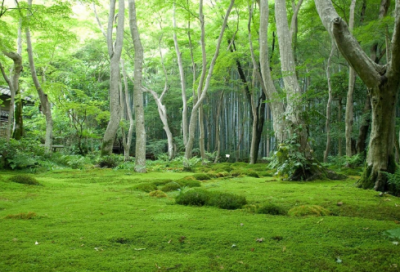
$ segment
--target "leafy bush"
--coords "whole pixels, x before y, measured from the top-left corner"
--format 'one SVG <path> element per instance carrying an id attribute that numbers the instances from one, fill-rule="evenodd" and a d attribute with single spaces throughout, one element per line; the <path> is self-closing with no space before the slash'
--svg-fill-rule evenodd
<path id="1" fill-rule="evenodd" d="M 177 182 L 173 181 L 174 182 L 170 182 L 163 186 L 161 189 L 163 192 L 168 192 L 175 191 L 181 188 L 183 186 Z"/>
<path id="2" fill-rule="evenodd" d="M 114 168 L 118 166 L 123 160 L 123 157 L 118 155 L 112 154 L 113 155 L 104 156 L 100 157 L 98 163 L 100 167 L 105 168 Z"/>
<path id="3" fill-rule="evenodd" d="M 218 207 L 222 209 L 235 209 L 242 208 L 247 202 L 245 197 L 232 194 L 228 193 L 216 192 L 210 192 L 200 189 L 194 189 L 186 192 L 187 193 L 182 193 L 176 197 L 176 203 L 182 205 L 205 206 L 203 205 L 209 206 L 213 206 Z"/>
<path id="4" fill-rule="evenodd" d="M 22 174 L 20 175 L 16 175 L 12 177 L 9 178 L 10 181 L 22 184 L 33 185 L 41 185 L 35 178 L 29 175 Z"/>
<path id="5" fill-rule="evenodd" d="M 150 191 L 149 196 L 153 197 L 162 198 L 167 197 L 167 194 L 166 196 L 165 192 L 158 190 L 156 190 L 151 192 Z"/>
<path id="6" fill-rule="evenodd" d="M 177 196 L 175 200 L 177 204 L 185 205 L 198 206 L 205 206 L 208 201 L 210 197 L 210 193 L 204 190 L 198 189 L 193 189 L 195 190 L 190 190 L 185 193 L 182 193 Z"/>
<path id="7" fill-rule="evenodd" d="M 306 216 L 310 215 L 315 216 L 326 216 L 331 214 L 332 213 L 328 210 L 320 206 L 316 205 L 302 205 L 293 208 L 288 211 L 288 214 L 291 216 Z"/>
<path id="8" fill-rule="evenodd" d="M 274 204 L 269 203 L 257 208 L 256 211 L 257 214 L 262 214 L 279 215 L 286 215 L 287 213 L 287 211 L 283 208 Z"/>
<path id="9" fill-rule="evenodd" d="M 18 141 L 19 140 L 11 139 L 8 143 L 4 138 L 0 138 L 0 169 L 21 169 L 30 168 L 38 164 L 38 160 L 44 160 L 45 156 L 44 147 L 38 141 L 24 138 Z"/>
<path id="10" fill-rule="evenodd" d="M 143 183 L 139 184 L 131 188 L 134 190 L 146 192 L 148 193 L 152 191 L 157 190 L 157 186 L 152 183 Z"/>
<path id="11" fill-rule="evenodd" d="M 198 174 L 194 174 L 193 177 L 197 180 L 207 180 L 211 179 L 209 175 L 208 174 L 200 173 Z"/>
<path id="12" fill-rule="evenodd" d="M 390 185 L 394 187 L 394 191 L 398 193 L 400 192 L 400 168 L 398 167 L 397 166 L 395 173 L 393 174 L 386 172 L 384 172 L 388 178 L 388 182 Z"/>
<path id="13" fill-rule="evenodd" d="M 228 209 L 230 210 L 242 208 L 243 206 L 247 204 L 246 198 L 243 196 L 241 196 L 229 193 L 213 192 L 212 192 L 209 200 L 207 204 L 207 205 L 211 206 L 215 206 L 220 208 L 223 209 Z"/>

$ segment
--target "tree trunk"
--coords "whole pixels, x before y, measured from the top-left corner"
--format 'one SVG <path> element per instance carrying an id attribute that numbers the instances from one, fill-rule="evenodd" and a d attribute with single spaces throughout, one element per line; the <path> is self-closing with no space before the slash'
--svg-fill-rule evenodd
<path id="1" fill-rule="evenodd" d="M 126 109 L 126 114 L 128 118 L 129 122 L 129 127 L 128 132 L 124 146 L 124 160 L 129 162 L 130 158 L 130 151 L 132 140 L 134 126 L 134 122 L 131 109 L 129 92 L 127 80 L 127 76 L 124 64 L 124 62 L 121 58 L 121 66 L 123 74 L 124 86 L 125 103 Z"/>
<path id="2" fill-rule="evenodd" d="M 368 133 L 371 122 L 371 102 L 369 94 L 367 94 L 367 96 L 364 107 L 363 112 L 363 119 L 360 127 L 358 136 L 356 150 L 357 148 L 357 153 L 366 155 L 364 154 L 366 153 L 367 141 Z"/>
<path id="3" fill-rule="evenodd" d="M 219 161 L 221 145 L 220 136 L 220 126 L 221 110 L 223 103 L 224 91 L 221 91 L 221 94 L 219 100 L 216 116 L 215 121 L 215 126 L 216 130 L 215 134 L 216 142 L 216 154 L 215 158 L 214 163 L 216 163 Z"/>
<path id="4" fill-rule="evenodd" d="M 23 103 L 22 99 L 18 99 L 16 102 L 15 113 L 15 122 L 14 133 L 12 137 L 17 140 L 20 140 L 23 136 L 24 132 L 23 125 L 23 117 L 22 113 L 23 109 Z M 20 19 L 18 30 L 17 49 L 17 55 L 18 53 L 21 57 L 22 55 L 22 19 Z M 17 97 L 20 93 L 19 80 L 15 89 L 15 93 Z"/>
<path id="5" fill-rule="evenodd" d="M 26 31 L 27 49 L 29 62 L 32 78 L 40 100 L 41 106 L 42 111 L 45 116 L 46 120 L 45 146 L 45 150 L 48 154 L 52 152 L 52 142 L 53 122 L 52 118 L 51 105 L 48 99 L 48 96 L 44 92 L 38 79 L 34 62 L 30 31 L 29 27 L 26 27 Z M 32 0 L 28 0 L 29 7 L 33 6 L 32 5 Z"/>
<path id="6" fill-rule="evenodd" d="M 144 56 L 143 53 L 143 49 L 140 38 L 137 24 L 136 13 L 135 0 L 128 0 L 129 4 L 129 15 L 130 19 L 129 22 L 131 34 L 134 46 L 135 53 L 134 64 L 134 101 L 135 107 L 136 129 L 136 139 L 135 162 L 135 172 L 146 172 L 146 137 L 145 124 L 144 113 L 143 100 L 142 77 L 142 69 Z"/>
<path id="7" fill-rule="evenodd" d="M 327 163 L 327 159 L 329 154 L 330 146 L 330 140 L 331 142 L 330 135 L 330 124 L 331 106 L 333 98 L 332 91 L 331 76 L 330 72 L 331 60 L 335 51 L 336 47 L 335 43 L 332 39 L 332 46 L 330 54 L 328 60 L 326 71 L 328 86 L 329 96 L 326 109 L 326 121 L 325 125 L 327 137 L 326 146 L 326 148 L 324 152 L 324 163 Z"/>
<path id="8" fill-rule="evenodd" d="M 208 88 L 210 84 L 212 74 L 215 64 L 217 57 L 218 57 L 222 39 L 227 23 L 229 15 L 234 3 L 234 0 L 231 0 L 229 7 L 225 15 L 223 24 L 219 35 L 215 52 L 212 60 L 209 67 L 207 78 L 205 78 L 207 63 L 205 49 L 205 34 L 204 25 L 203 4 L 203 0 L 200 0 L 199 9 L 199 14 L 201 29 L 201 41 L 203 64 L 202 71 L 199 82 L 198 93 L 202 93 L 195 105 L 193 106 L 189 124 L 188 144 L 185 147 L 185 151 L 184 168 L 190 168 L 189 161 L 191 157 L 194 140 L 195 129 L 196 123 L 196 113 L 203 101 L 207 93 Z"/>
<path id="9" fill-rule="evenodd" d="M 276 89 L 272 79 L 268 53 L 268 21 L 269 15 L 268 0 L 260 0 L 260 27 L 259 31 L 260 35 L 260 68 L 262 76 L 264 86 L 263 90 L 267 99 L 268 99 L 272 117 L 273 123 L 273 128 L 276 140 L 278 144 L 282 143 L 286 138 L 286 133 L 284 129 L 285 126 L 283 121 L 284 115 L 284 106 L 279 97 L 279 93 Z"/>
<path id="10" fill-rule="evenodd" d="M 284 84 L 287 96 L 287 100 L 286 115 L 289 122 L 288 125 L 289 132 L 291 137 L 295 135 L 296 141 L 299 145 L 299 151 L 309 158 L 310 154 L 307 142 L 307 138 L 308 138 L 306 125 L 302 117 L 301 110 L 301 91 L 295 71 L 295 63 L 292 46 L 292 43 L 287 19 L 286 4 L 285 0 L 275 0 L 275 17 L 277 25 L 278 42 L 280 50 L 281 68 L 282 71 Z"/>
<path id="11" fill-rule="evenodd" d="M 387 182 L 387 177 L 384 172 L 394 173 L 396 167 L 394 155 L 395 115 L 396 104 L 400 82 L 400 2 L 396 0 L 395 17 L 395 25 L 392 39 L 391 62 L 384 66 L 378 65 L 366 55 L 356 40 L 351 34 L 346 24 L 337 14 L 330 0 L 316 0 L 315 2 L 317 9 L 322 21 L 326 28 L 335 39 L 342 54 L 354 69 L 370 91 L 371 95 L 372 115 L 372 125 L 366 167 L 362 177 L 359 182 L 361 188 L 373 188 L 379 191 L 385 191 L 390 190 L 396 194 L 396 188 Z"/>
<path id="12" fill-rule="evenodd" d="M 115 45 L 113 43 L 113 31 L 116 0 L 110 0 L 109 17 L 107 33 L 107 38 L 108 52 L 110 60 L 110 88 L 109 92 L 110 100 L 110 119 L 103 137 L 101 152 L 102 156 L 110 155 L 112 152 L 114 142 L 117 131 L 119 127 L 119 123 L 121 118 L 121 108 L 119 94 L 120 70 L 120 61 L 123 45 L 124 23 L 124 11 L 125 7 L 124 0 L 119 0 L 119 7 L 118 22 Z"/>
<path id="13" fill-rule="evenodd" d="M 338 123 L 340 124 L 342 121 L 342 110 L 343 106 L 342 103 L 342 99 L 340 96 L 338 99 Z M 341 157 L 343 153 L 342 152 L 342 138 L 340 134 L 339 133 L 338 140 L 338 156 Z"/>
<path id="14" fill-rule="evenodd" d="M 177 25 L 176 27 L 175 8 L 175 4 L 174 2 L 173 11 L 173 20 L 174 32 L 173 37 L 177 59 L 178 66 L 180 75 L 181 88 L 182 98 L 182 128 L 183 144 L 186 145 L 188 136 L 187 137 L 188 131 L 188 110 L 186 94 L 186 86 L 184 70 L 182 58 L 182 54 L 179 49 L 179 46 L 177 38 L 176 31 Z"/>

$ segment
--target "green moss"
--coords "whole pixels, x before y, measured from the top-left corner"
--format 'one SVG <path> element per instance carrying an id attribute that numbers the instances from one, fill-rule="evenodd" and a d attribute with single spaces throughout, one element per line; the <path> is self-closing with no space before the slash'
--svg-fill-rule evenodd
<path id="1" fill-rule="evenodd" d="M 22 184 L 31 185 L 41 185 L 35 178 L 29 175 L 22 174 L 20 175 L 16 175 L 9 178 L 10 181 Z"/>
<path id="2" fill-rule="evenodd" d="M 251 171 L 247 172 L 246 175 L 250 177 L 259 178 L 260 176 L 259 177 L 258 173 Z"/>
<path id="3" fill-rule="evenodd" d="M 258 214 L 262 214 L 279 215 L 285 215 L 288 213 L 286 209 L 277 205 L 269 203 L 270 204 L 265 204 L 256 209 L 256 213 Z"/>
<path id="4" fill-rule="evenodd" d="M 197 180 L 210 180 L 211 178 L 208 174 L 200 173 L 198 174 L 193 175 L 193 177 Z"/>
<path id="5" fill-rule="evenodd" d="M 133 187 L 130 187 L 134 190 L 146 192 L 150 192 L 156 190 L 157 190 L 157 186 L 152 183 L 143 183 L 139 184 Z"/>
<path id="6" fill-rule="evenodd" d="M 324 216 L 331 215 L 331 212 L 328 210 L 320 206 L 316 205 L 303 205 L 292 208 L 288 212 L 288 214 L 291 216 Z"/>
<path id="7" fill-rule="evenodd" d="M 164 185 L 161 189 L 163 192 L 168 192 L 175 191 L 181 188 L 182 186 L 183 185 L 178 183 L 178 182 L 173 181 L 171 182 L 170 182 Z"/>
<path id="8" fill-rule="evenodd" d="M 156 190 L 151 192 L 150 191 L 149 196 L 153 197 L 162 198 L 163 198 L 167 197 L 166 193 L 160 190 Z"/>
<path id="9" fill-rule="evenodd" d="M 35 218 L 37 216 L 36 213 L 32 212 L 27 212 L 29 213 L 10 214 L 5 217 L 5 219 L 18 219 L 27 220 Z"/>

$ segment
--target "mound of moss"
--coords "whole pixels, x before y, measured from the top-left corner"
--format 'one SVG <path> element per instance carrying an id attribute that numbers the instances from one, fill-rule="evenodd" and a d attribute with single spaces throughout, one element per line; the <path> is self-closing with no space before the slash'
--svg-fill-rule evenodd
<path id="1" fill-rule="evenodd" d="M 149 196 L 153 197 L 162 198 L 167 197 L 166 193 L 160 190 L 156 190 L 151 192 L 150 191 Z"/>
<path id="2" fill-rule="evenodd" d="M 293 216 L 299 217 L 302 216 L 326 216 L 331 215 L 331 212 L 328 210 L 318 205 L 302 205 L 293 208 L 288 211 L 288 215 Z"/>
<path id="3" fill-rule="evenodd" d="M 183 186 L 180 183 L 173 181 L 171 182 L 170 182 L 164 185 L 161 189 L 161 191 L 166 192 L 176 191 L 177 190 L 181 188 Z"/>
<path id="4" fill-rule="evenodd" d="M 176 203 L 181 205 L 204 206 L 213 206 L 218 207 L 222 209 L 230 209 L 230 210 L 242 208 L 247 202 L 245 197 L 229 193 L 217 192 L 210 192 L 205 190 L 199 189 L 193 189 L 181 194 L 176 197 Z"/>
<path id="5" fill-rule="evenodd" d="M 36 213 L 33 212 L 29 212 L 27 213 L 11 214 L 6 216 L 5 219 L 18 219 L 27 220 L 35 218 L 37 216 Z"/>
<path id="6" fill-rule="evenodd" d="M 279 206 L 271 203 L 267 204 L 265 204 L 257 208 L 255 212 L 258 214 L 262 214 L 279 215 L 285 215 L 288 213 L 287 210 L 282 207 Z"/>
<path id="7" fill-rule="evenodd" d="M 209 180 L 211 179 L 210 175 L 202 173 L 199 173 L 192 176 L 197 180 Z"/>
<path id="8" fill-rule="evenodd" d="M 137 191 L 141 191 L 149 193 L 149 192 L 157 190 L 157 186 L 155 184 L 151 183 L 143 183 L 139 184 L 131 188 L 132 189 Z"/>
<path id="9" fill-rule="evenodd" d="M 9 178 L 9 181 L 18 183 L 22 184 L 31 185 L 41 185 L 35 178 L 29 175 L 22 174 L 20 175 L 16 175 L 12 177 Z"/>

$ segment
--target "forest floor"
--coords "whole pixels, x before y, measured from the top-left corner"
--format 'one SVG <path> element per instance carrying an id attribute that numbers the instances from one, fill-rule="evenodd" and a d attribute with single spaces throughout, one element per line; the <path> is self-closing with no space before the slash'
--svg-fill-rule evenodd
<path id="1" fill-rule="evenodd" d="M 156 182 L 159 186 L 171 180 L 177 180 L 196 174 L 166 165 L 153 165 L 148 173 L 142 174 L 127 170 L 99 169 L 78 170 L 64 169 L 30 174 L 43 185 L 37 186 L 9 182 L 9 178 L 19 172 L 0 172 L 0 271 L 162 271 L 400 271 L 400 199 L 389 195 L 379 196 L 378 192 L 356 188 L 355 183 L 360 173 L 352 170 L 346 181 L 285 182 L 272 177 L 265 164 L 249 165 L 242 163 L 214 165 L 194 168 L 197 173 L 209 173 L 212 179 L 201 181 L 201 186 L 204 190 L 234 193 L 246 197 L 248 205 L 239 210 L 226 210 L 213 207 L 182 206 L 175 203 L 175 197 L 182 192 L 176 190 L 168 193 L 164 198 L 151 197 L 149 193 L 137 190 L 137 185 Z M 328 216 L 308 215 L 275 215 L 254 213 L 252 207 L 261 206 L 271 203 L 287 211 L 297 207 L 316 207 L 302 205 L 317 205 L 331 212 Z M 246 175 L 255 172 L 259 174 L 259 178 Z"/>

